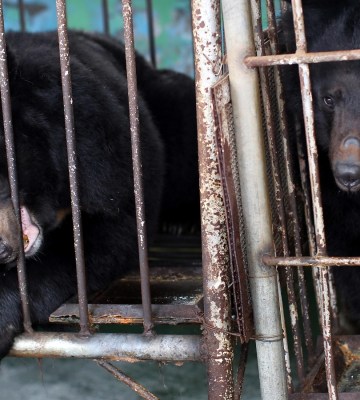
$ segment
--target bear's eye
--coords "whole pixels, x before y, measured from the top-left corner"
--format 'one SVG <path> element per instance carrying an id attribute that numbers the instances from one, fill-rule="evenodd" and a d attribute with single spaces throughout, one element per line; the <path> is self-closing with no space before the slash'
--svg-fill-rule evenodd
<path id="1" fill-rule="evenodd" d="M 323 100 L 326 106 L 332 109 L 334 108 L 335 104 L 333 97 L 332 97 L 329 95 L 323 97 Z"/>

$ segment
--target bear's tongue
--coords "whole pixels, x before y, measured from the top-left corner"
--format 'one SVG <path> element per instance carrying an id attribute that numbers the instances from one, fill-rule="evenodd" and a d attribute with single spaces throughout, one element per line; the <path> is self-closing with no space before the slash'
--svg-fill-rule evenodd
<path id="1" fill-rule="evenodd" d="M 31 219 L 30 215 L 26 207 L 22 206 L 21 207 L 21 219 L 22 223 L 23 237 L 24 249 L 25 253 L 29 251 L 33 245 L 37 238 L 40 232 L 38 226 L 33 223 Z"/>

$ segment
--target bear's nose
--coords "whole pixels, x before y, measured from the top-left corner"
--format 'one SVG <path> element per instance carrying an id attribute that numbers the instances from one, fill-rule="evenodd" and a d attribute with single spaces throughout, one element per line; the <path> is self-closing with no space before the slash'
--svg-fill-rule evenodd
<path id="1" fill-rule="evenodd" d="M 12 248 L 0 238 L 0 263 L 6 262 L 10 257 L 12 254 Z"/>
<path id="2" fill-rule="evenodd" d="M 353 191 L 357 190 L 360 186 L 360 165 L 353 163 L 343 162 L 336 163 L 334 174 L 337 182 L 341 188 L 346 190 Z"/>
<path id="3" fill-rule="evenodd" d="M 351 146 L 355 146 L 359 148 L 360 148 L 360 139 L 356 137 L 351 136 L 351 137 L 346 138 L 343 143 L 343 145 L 346 149 L 347 148 Z"/>

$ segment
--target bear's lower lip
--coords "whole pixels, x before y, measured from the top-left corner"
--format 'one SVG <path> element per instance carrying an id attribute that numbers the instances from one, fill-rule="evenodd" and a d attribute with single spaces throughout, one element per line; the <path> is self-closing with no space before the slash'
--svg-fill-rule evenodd
<path id="1" fill-rule="evenodd" d="M 21 216 L 23 236 L 24 250 L 26 256 L 29 257 L 33 255 L 37 252 L 41 245 L 42 241 L 42 235 L 40 227 L 33 215 L 29 211 L 25 206 L 21 206 Z"/>

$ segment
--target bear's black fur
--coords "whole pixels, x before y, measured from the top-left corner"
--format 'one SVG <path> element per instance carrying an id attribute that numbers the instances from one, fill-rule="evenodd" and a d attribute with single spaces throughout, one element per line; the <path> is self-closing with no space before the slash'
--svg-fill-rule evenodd
<path id="1" fill-rule="evenodd" d="M 29 244 L 24 243 L 32 322 L 46 323 L 50 313 L 76 292 L 76 279 L 70 210 L 70 199 L 57 33 L 7 33 L 9 74 L 23 230 Z M 69 31 L 73 99 L 81 206 L 88 290 L 96 290 L 103 287 L 126 270 L 137 265 L 137 246 L 126 76 L 123 45 L 103 36 Z M 198 212 L 195 99 L 195 92 L 193 80 L 176 72 L 155 70 L 137 54 L 137 66 L 142 159 L 148 235 L 152 238 L 157 230 L 160 213 L 164 218 L 172 216 L 172 222 L 195 216 Z M 18 252 L 16 223 L 10 199 L 3 130 L 1 126 L 0 141 L 0 259 L 3 265 L 0 277 L 0 357 L 6 355 L 16 334 L 22 331 L 22 317 L 16 269 L 9 267 L 15 263 Z"/>
<path id="2" fill-rule="evenodd" d="M 319 154 L 319 164 L 328 253 L 333 256 L 360 256 L 360 61 L 310 64 L 316 135 Z M 312 52 L 356 49 L 360 49 L 360 6 L 356 5 L 358 2 L 350 0 L 346 2 L 313 0 L 304 1 L 304 12 L 308 51 Z M 360 327 L 360 269 L 352 267 L 334 268 L 334 274 L 340 300 L 347 316 L 355 326 Z M 283 67 L 283 73 L 288 111 L 291 122 L 295 123 L 294 119 L 302 119 L 302 111 L 297 67 Z M 283 19 L 283 24 L 288 51 L 294 52 L 295 46 L 290 13 Z"/>

